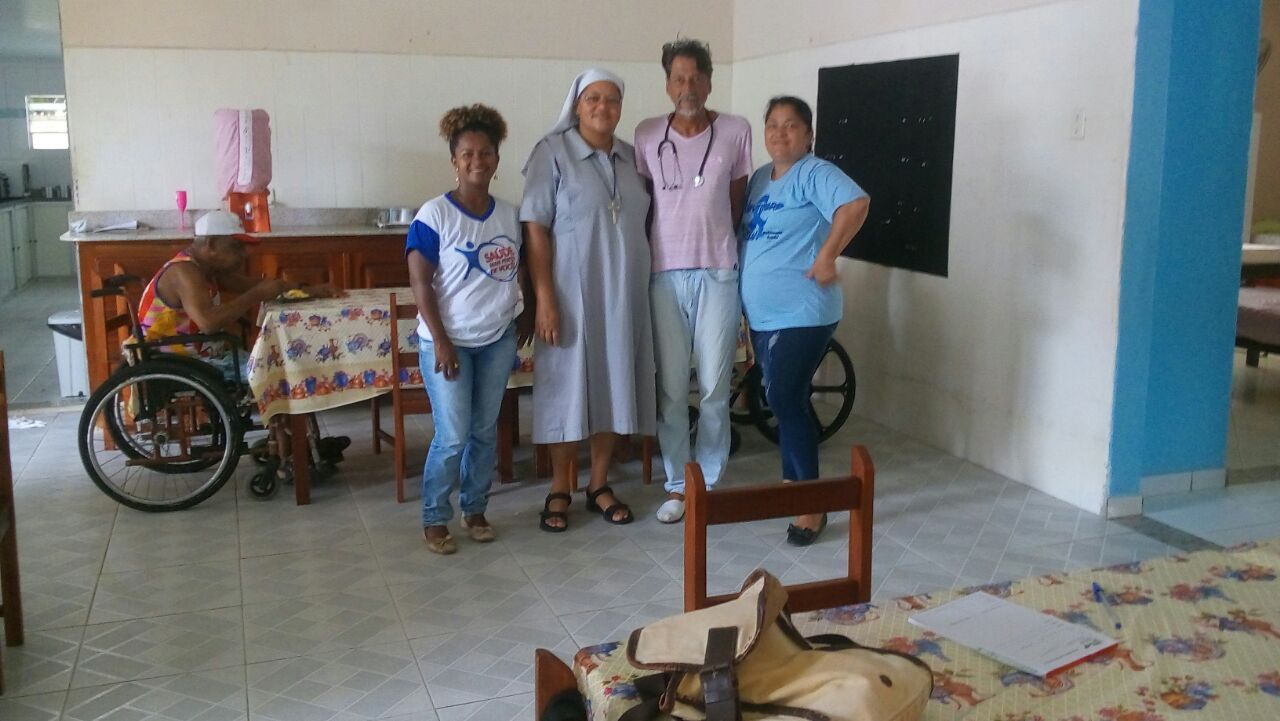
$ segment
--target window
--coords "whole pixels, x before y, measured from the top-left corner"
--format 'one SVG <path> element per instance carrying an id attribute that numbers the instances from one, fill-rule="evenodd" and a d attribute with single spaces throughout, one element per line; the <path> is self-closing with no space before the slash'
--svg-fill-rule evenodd
<path id="1" fill-rule="evenodd" d="M 35 149 L 69 149 L 69 144 L 66 100 L 65 95 L 30 95 L 25 98 L 30 148 Z"/>

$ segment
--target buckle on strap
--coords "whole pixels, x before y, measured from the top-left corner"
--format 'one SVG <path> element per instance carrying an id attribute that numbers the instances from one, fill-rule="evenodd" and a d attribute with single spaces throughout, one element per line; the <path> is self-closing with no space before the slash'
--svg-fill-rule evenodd
<path id="1" fill-rule="evenodd" d="M 708 635 L 704 666 L 700 674 L 707 721 L 735 721 L 739 719 L 737 682 L 734 664 L 734 659 L 739 628 L 735 627 L 721 627 L 710 629 Z"/>

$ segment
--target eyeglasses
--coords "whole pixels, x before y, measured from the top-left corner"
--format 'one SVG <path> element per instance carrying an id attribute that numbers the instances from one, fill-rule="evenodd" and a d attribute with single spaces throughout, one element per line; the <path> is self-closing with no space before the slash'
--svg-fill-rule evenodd
<path id="1" fill-rule="evenodd" d="M 585 94 L 579 97 L 579 102 L 589 106 L 596 106 L 602 104 L 610 106 L 621 106 L 622 102 L 622 98 L 617 95 Z"/>

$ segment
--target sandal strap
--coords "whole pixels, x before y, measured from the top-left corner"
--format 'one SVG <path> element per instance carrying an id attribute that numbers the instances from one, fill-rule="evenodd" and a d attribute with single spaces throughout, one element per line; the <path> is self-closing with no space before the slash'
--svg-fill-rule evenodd
<path id="1" fill-rule="evenodd" d="M 609 484 L 606 484 L 595 490 L 587 489 L 585 494 L 590 502 L 594 503 L 599 496 L 606 493 L 611 493 L 612 490 Z"/>
<path id="2" fill-rule="evenodd" d="M 610 520 L 613 518 L 614 513 L 621 510 L 625 510 L 630 517 L 631 513 L 631 510 L 628 504 L 621 502 L 617 502 L 600 512 Z"/>
<path id="3" fill-rule="evenodd" d="M 572 504 L 572 497 L 570 494 L 561 492 L 553 492 L 546 495 L 544 502 L 544 510 L 549 511 L 551 502 L 557 500 L 562 500 L 566 503 L 566 507 Z"/>
<path id="4" fill-rule="evenodd" d="M 567 520 L 568 516 L 567 512 L 559 511 L 544 510 L 540 512 L 540 517 L 544 520 L 551 518 L 559 518 Z"/>

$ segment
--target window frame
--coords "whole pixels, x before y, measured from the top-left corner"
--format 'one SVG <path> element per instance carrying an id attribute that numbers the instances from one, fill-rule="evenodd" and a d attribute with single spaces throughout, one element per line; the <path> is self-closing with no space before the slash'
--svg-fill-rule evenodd
<path id="1" fill-rule="evenodd" d="M 24 97 L 24 104 L 27 127 L 28 146 L 32 150 L 69 150 L 69 125 L 66 98 L 65 94 L 49 94 L 30 94 Z M 40 127 L 51 123 L 54 128 Z"/>

